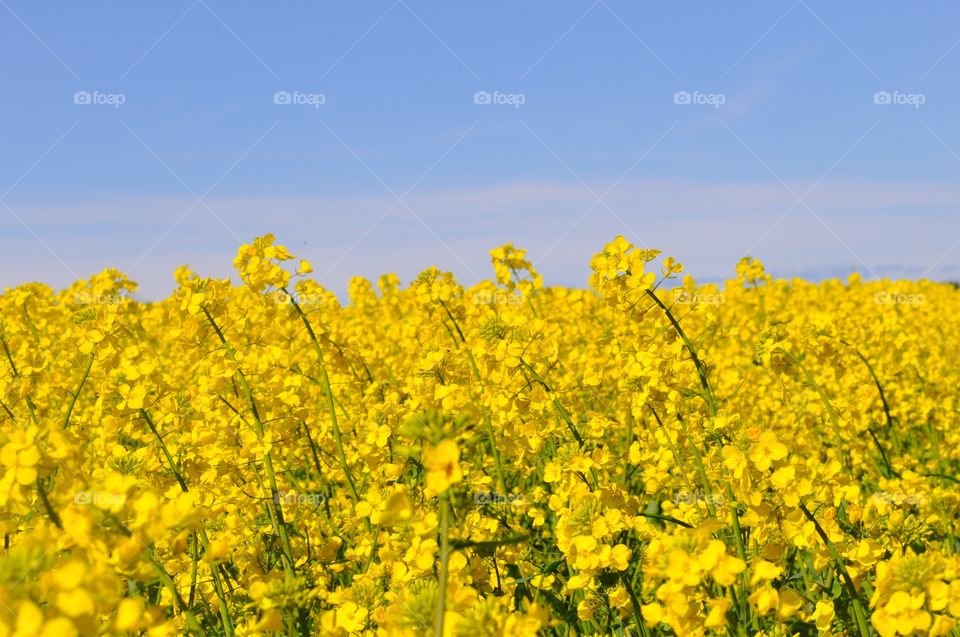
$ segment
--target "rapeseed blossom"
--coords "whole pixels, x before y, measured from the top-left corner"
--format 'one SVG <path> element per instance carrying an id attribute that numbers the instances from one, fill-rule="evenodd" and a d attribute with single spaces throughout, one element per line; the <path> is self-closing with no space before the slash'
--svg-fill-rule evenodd
<path id="1" fill-rule="evenodd" d="M 729 282 L 699 285 L 677 260 L 617 237 L 593 256 L 588 289 L 547 286 L 525 250 L 507 244 L 491 251 L 492 278 L 469 286 L 434 267 L 404 285 L 396 275 L 351 279 L 343 302 L 312 277 L 313 268 L 266 234 L 239 248 L 234 264 L 241 284 L 178 268 L 174 294 L 152 304 L 133 300 L 136 284 L 112 269 L 58 291 L 36 283 L 0 294 L 0 637 L 99 635 L 273 635 L 390 636 L 731 635 L 958 635 L 960 615 L 959 519 L 960 295 L 954 286 L 929 282 L 776 280 L 754 259 L 743 259 Z"/>

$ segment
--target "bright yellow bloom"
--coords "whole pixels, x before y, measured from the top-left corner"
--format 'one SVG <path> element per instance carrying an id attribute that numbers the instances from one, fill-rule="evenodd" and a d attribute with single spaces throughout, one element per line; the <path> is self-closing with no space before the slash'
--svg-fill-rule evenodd
<path id="1" fill-rule="evenodd" d="M 958 501 L 951 470 L 960 463 L 960 365 L 960 297 L 953 286 L 932 281 L 778 280 L 748 257 L 728 282 L 698 284 L 676 260 L 617 236 L 591 259 L 590 287 L 548 286 L 533 266 L 538 256 L 508 244 L 491 251 L 492 276 L 465 286 L 451 273 L 430 266 L 413 279 L 351 277 L 342 300 L 310 277 L 314 268 L 267 235 L 237 249 L 236 278 L 213 279 L 178 267 L 172 296 L 147 303 L 130 298 L 135 284 L 113 269 L 58 290 L 30 283 L 0 293 L 0 524 L 5 539 L 0 574 L 0 637 L 142 634 L 157 637 L 199 633 L 411 637 L 434 634 L 441 619 L 444 635 L 627 634 L 642 620 L 648 631 L 702 637 L 748 628 L 758 635 L 856 632 L 851 578 L 870 630 L 880 636 L 950 635 L 960 619 L 960 561 L 956 549 Z"/>
<path id="2" fill-rule="evenodd" d="M 460 450 L 456 442 L 450 439 L 441 441 L 438 445 L 425 448 L 423 456 L 423 463 L 428 472 L 425 483 L 426 488 L 436 494 L 444 493 L 454 484 L 462 480 L 463 476 L 459 461 L 460 457 Z"/>

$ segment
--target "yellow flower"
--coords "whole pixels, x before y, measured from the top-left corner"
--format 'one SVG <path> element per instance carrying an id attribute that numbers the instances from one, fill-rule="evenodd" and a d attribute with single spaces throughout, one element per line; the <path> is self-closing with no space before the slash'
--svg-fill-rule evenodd
<path id="1" fill-rule="evenodd" d="M 816 602 L 814 614 L 811 617 L 814 621 L 819 631 L 826 632 L 831 628 L 835 614 L 833 603 L 829 601 L 821 601 Z"/>
<path id="2" fill-rule="evenodd" d="M 725 284 L 699 284 L 671 258 L 617 237 L 591 259 L 590 288 L 547 286 L 532 265 L 538 256 L 508 244 L 493 251 L 490 278 L 465 287 L 452 273 L 429 267 L 407 285 L 395 275 L 350 278 L 344 303 L 310 277 L 313 268 L 265 235 L 238 249 L 235 264 L 242 285 L 177 268 L 172 296 L 143 303 L 128 296 L 135 284 L 113 269 L 56 290 L 31 283 L 0 292 L 0 530 L 6 539 L 0 570 L 0 637 L 144 634 L 159 637 L 201 632 L 247 636 L 280 633 L 414 637 L 435 633 L 439 613 L 445 636 L 623 632 L 641 619 L 653 632 L 697 636 L 749 629 L 758 636 L 812 629 L 826 636 L 849 630 L 853 598 L 844 585 L 822 590 L 822 574 L 845 569 L 868 601 L 867 621 L 878 636 L 950 635 L 960 617 L 960 558 L 955 551 L 957 495 L 948 470 L 960 460 L 956 417 L 960 407 L 960 296 L 953 286 L 932 281 L 779 281 L 749 258 Z"/>
<path id="3" fill-rule="evenodd" d="M 34 443 L 35 431 L 31 429 L 26 432 L 18 432 L 13 435 L 8 443 L 0 449 L 0 463 L 4 468 L 7 475 L 21 485 L 29 485 L 36 481 L 38 475 L 37 466 L 41 458 L 40 453 Z"/>
<path id="4" fill-rule="evenodd" d="M 709 612 L 704 622 L 704 627 L 709 628 L 721 628 L 727 625 L 728 621 L 726 615 L 731 605 L 731 601 L 726 599 L 712 599 L 708 601 L 709 608 Z"/>
<path id="5" fill-rule="evenodd" d="M 296 274 L 301 275 L 309 274 L 313 272 L 313 267 L 308 261 L 301 259 L 299 262 L 296 272 Z"/>
<path id="6" fill-rule="evenodd" d="M 423 463 L 428 472 L 425 483 L 426 490 L 434 494 L 445 493 L 452 485 L 462 480 L 463 476 L 459 461 L 460 457 L 459 447 L 455 441 L 447 439 L 434 446 L 428 446 L 423 452 Z"/>
<path id="7" fill-rule="evenodd" d="M 804 605 L 804 598 L 797 592 L 788 588 L 781 588 L 779 592 L 779 601 L 776 612 L 776 617 L 781 620 L 789 618 L 796 614 L 799 609 Z"/>
<path id="8" fill-rule="evenodd" d="M 779 576 L 784 569 L 766 560 L 761 559 L 753 563 L 752 568 L 752 573 L 750 581 L 750 586 L 756 586 L 758 583 L 771 581 Z"/>
<path id="9" fill-rule="evenodd" d="M 118 388 L 122 399 L 119 405 L 121 409 L 139 410 L 143 408 L 146 395 L 146 388 L 141 385 L 136 385 L 132 387 L 128 384 L 124 383 Z"/>
<path id="10" fill-rule="evenodd" d="M 611 566 L 614 570 L 621 571 L 625 571 L 629 566 L 629 562 L 633 552 L 626 546 L 622 544 L 617 544 L 612 548 L 610 560 Z"/>
<path id="11" fill-rule="evenodd" d="M 664 610 L 662 606 L 659 603 L 643 604 L 640 610 L 645 621 L 649 622 L 651 625 L 655 625 L 659 623 L 663 620 Z"/>
<path id="12" fill-rule="evenodd" d="M 142 598 L 137 597 L 133 598 L 124 598 L 120 603 L 117 609 L 117 614 L 114 623 L 114 628 L 119 632 L 133 631 L 137 629 L 143 615 L 144 609 L 144 604 Z"/>
<path id="13" fill-rule="evenodd" d="M 725 445 L 722 450 L 722 455 L 724 459 L 724 465 L 731 471 L 734 478 L 738 479 L 742 477 L 747 468 L 747 462 L 745 454 L 739 449 L 730 445 Z"/>
<path id="14" fill-rule="evenodd" d="M 748 596 L 749 603 L 755 607 L 760 615 L 765 615 L 776 609 L 779 601 L 778 590 L 769 585 L 764 585 Z"/>
<path id="15" fill-rule="evenodd" d="M 750 452 L 750 458 L 761 472 L 768 470 L 774 461 L 781 460 L 787 456 L 788 449 L 783 443 L 779 442 L 775 434 L 771 432 L 763 432 L 760 436 L 759 440 L 753 447 Z"/>

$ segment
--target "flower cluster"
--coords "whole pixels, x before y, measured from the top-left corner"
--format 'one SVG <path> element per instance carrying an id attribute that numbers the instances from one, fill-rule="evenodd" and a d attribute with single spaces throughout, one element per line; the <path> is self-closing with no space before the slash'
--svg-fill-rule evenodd
<path id="1" fill-rule="evenodd" d="M 778 280 L 749 258 L 722 284 L 698 284 L 677 261 L 618 237 L 591 259 L 590 289 L 546 286 L 524 251 L 508 245 L 492 250 L 493 278 L 468 286 L 432 267 L 404 286 L 396 275 L 351 280 L 343 302 L 310 276 L 312 268 L 266 235 L 239 249 L 235 264 L 241 285 L 178 268 L 169 299 L 137 302 L 134 283 L 113 269 L 57 292 L 36 282 L 0 294 L 0 637 L 96 635 L 328 635 L 339 637 L 670 635 L 957 635 L 960 630 L 960 428 L 960 294 L 954 286 L 928 281 Z M 922 303 L 877 302 L 891 290 Z"/>

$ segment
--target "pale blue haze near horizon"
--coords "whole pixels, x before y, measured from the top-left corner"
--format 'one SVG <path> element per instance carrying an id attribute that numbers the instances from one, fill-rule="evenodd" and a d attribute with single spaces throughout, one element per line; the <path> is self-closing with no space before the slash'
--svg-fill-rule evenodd
<path id="1" fill-rule="evenodd" d="M 322 284 L 342 295 L 350 276 L 397 272 L 406 282 L 430 264 L 452 271 L 466 284 L 491 275 L 488 250 L 507 241 L 527 248 L 548 283 L 585 285 L 590 256 L 617 234 L 674 255 L 700 280 L 723 280 L 744 253 L 762 259 L 775 274 L 820 279 L 859 271 L 866 277 L 960 278 L 960 83 L 960 6 L 953 2 L 827 2 L 823 0 L 657 3 L 613 1 L 438 2 L 399 0 L 346 2 L 185 0 L 149 3 L 0 0 L 0 78 L 5 94 L 0 106 L 0 289 L 38 279 L 58 288 L 112 266 L 140 281 L 142 298 L 159 298 L 173 289 L 173 268 L 185 263 L 204 276 L 229 276 L 237 244 L 268 231 L 313 265 Z"/>

